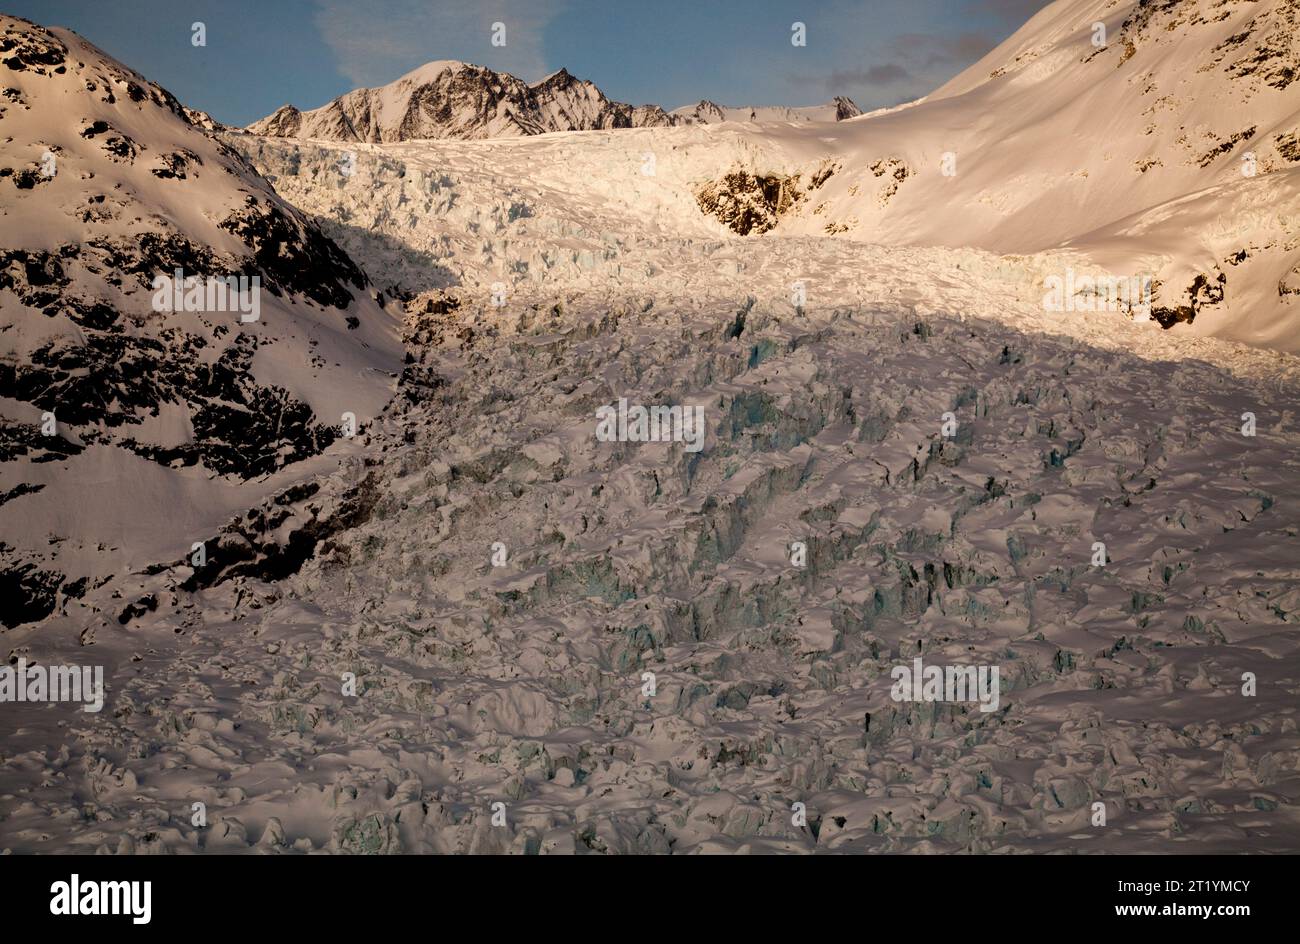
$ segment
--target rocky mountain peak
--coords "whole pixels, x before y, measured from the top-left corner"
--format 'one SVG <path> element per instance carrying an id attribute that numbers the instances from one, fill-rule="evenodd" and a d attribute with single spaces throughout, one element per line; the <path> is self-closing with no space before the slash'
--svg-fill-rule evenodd
<path id="1" fill-rule="evenodd" d="M 474 64 L 445 60 L 426 64 L 385 86 L 351 91 L 316 109 L 301 111 L 288 104 L 246 128 L 249 132 L 269 136 L 375 143 L 448 138 L 471 139 L 524 136 L 550 132 L 666 125 L 673 123 L 658 106 L 635 106 L 609 100 L 594 83 L 577 77 L 563 68 L 530 85 L 514 76 Z"/>

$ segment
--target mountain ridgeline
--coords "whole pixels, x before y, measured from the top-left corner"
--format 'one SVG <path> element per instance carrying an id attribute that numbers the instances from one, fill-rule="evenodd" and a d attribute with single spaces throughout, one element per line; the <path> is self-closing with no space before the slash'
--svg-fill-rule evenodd
<path id="1" fill-rule="evenodd" d="M 378 144 L 430 139 L 478 139 L 527 136 L 551 132 L 672 126 L 723 121 L 785 120 L 789 121 L 840 120 L 862 113 L 851 100 L 840 96 L 827 105 L 804 108 L 726 108 L 707 101 L 669 113 L 655 105 L 636 106 L 608 99 L 594 83 L 578 78 L 562 69 L 531 85 L 513 76 L 473 64 L 445 60 L 428 63 L 385 86 L 352 90 L 321 107 L 306 112 L 288 104 L 246 128 L 251 133 L 269 136 Z"/>

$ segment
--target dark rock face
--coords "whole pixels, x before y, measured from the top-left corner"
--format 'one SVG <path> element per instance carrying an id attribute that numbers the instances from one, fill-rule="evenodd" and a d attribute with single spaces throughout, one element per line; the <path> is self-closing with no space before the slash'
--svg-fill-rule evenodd
<path id="1" fill-rule="evenodd" d="M 59 461 L 81 452 L 83 447 L 56 435 L 44 435 L 37 425 L 6 420 L 0 423 L 0 462 L 6 462 L 22 457 L 36 463 Z M 20 484 L 6 493 L 5 501 L 38 491 L 39 487 Z"/>
<path id="2" fill-rule="evenodd" d="M 318 552 L 328 557 L 338 552 L 329 539 L 369 520 L 381 497 L 378 474 L 371 472 L 360 482 L 349 488 L 336 500 L 326 501 L 317 483 L 307 483 L 285 490 L 230 523 L 209 543 L 210 564 L 196 570 L 178 586 L 183 590 L 192 591 L 216 585 L 236 577 L 251 577 L 266 580 L 280 580 L 295 573 Z M 303 522 L 282 540 L 277 540 L 273 535 L 290 517 Z"/>
<path id="3" fill-rule="evenodd" d="M 259 385 L 248 371 L 258 341 L 250 335 L 238 334 L 232 346 L 210 365 L 201 358 L 206 344 L 198 337 L 177 332 L 158 339 L 135 337 L 111 331 L 87 331 L 84 345 L 52 341 L 36 350 L 30 363 L 0 363 L 0 394 L 56 414 L 61 425 L 94 427 L 94 439 L 114 443 L 164 465 L 191 465 L 200 461 L 214 472 L 246 478 L 257 477 L 320 452 L 338 436 L 336 428 L 318 423 L 312 410 L 279 387 Z M 194 435 L 186 443 L 166 447 L 136 440 L 131 431 L 168 404 L 188 405 Z M 27 427 L 7 427 L 1 441 L 8 453 L 18 457 L 38 447 L 51 457 L 65 458 L 81 449 L 56 437 L 39 436 Z"/>
<path id="4" fill-rule="evenodd" d="M 696 193 L 697 202 L 703 212 L 716 218 L 739 235 L 757 235 L 768 231 L 777 225 L 779 217 L 805 198 L 808 193 L 821 187 L 836 169 L 836 164 L 824 164 L 815 171 L 806 185 L 802 184 L 802 174 L 784 175 L 779 174 L 757 175 L 744 170 L 732 171 L 719 180 L 706 183 Z"/>
<path id="5" fill-rule="evenodd" d="M 257 384 L 251 373 L 252 356 L 259 343 L 255 336 L 238 333 L 214 363 L 209 363 L 211 342 L 202 335 L 171 327 L 151 336 L 127 331 L 121 314 L 109 306 L 77 295 L 71 289 L 67 267 L 75 261 L 105 267 L 147 287 L 154 274 L 178 269 L 201 276 L 229 271 L 213 252 L 177 234 L 142 233 L 135 241 L 101 239 L 53 253 L 18 250 L 0 252 L 0 290 L 8 289 L 25 305 L 43 310 L 47 317 L 66 316 L 81 328 L 79 336 L 60 337 L 40 345 L 26 358 L 0 359 L 0 395 L 55 413 L 62 424 L 97 427 L 100 435 L 159 463 L 190 465 L 200 461 L 218 473 L 253 478 L 317 453 L 337 437 L 334 428 L 318 424 L 311 409 L 281 389 Z M 300 222 L 249 195 L 247 207 L 222 223 L 254 247 L 254 256 L 271 290 L 303 294 L 323 305 L 344 305 L 351 297 L 333 277 L 342 276 L 364 285 L 364 276 L 337 246 L 321 235 L 304 240 Z M 139 442 L 129 432 L 168 403 L 187 406 L 195 434 L 187 444 L 164 448 Z"/>
<path id="6" fill-rule="evenodd" d="M 1216 277 L 1212 278 L 1204 273 L 1198 274 L 1187 290 L 1188 304 L 1181 305 L 1152 307 L 1151 317 L 1160 324 L 1162 328 L 1168 329 L 1179 323 L 1191 324 L 1200 310 L 1223 302 L 1227 279 L 1223 272 L 1218 272 Z"/>
<path id="7" fill-rule="evenodd" d="M 46 31 L 6 30 L 0 37 L 0 64 L 13 72 L 33 71 L 43 75 L 55 69 L 67 69 L 64 65 L 67 50 L 65 46 Z"/>
<path id="8" fill-rule="evenodd" d="M 692 117 L 696 120 L 708 123 L 721 122 L 725 120 L 725 114 L 722 108 L 715 103 L 707 100 L 701 100 L 694 110 Z"/>
<path id="9" fill-rule="evenodd" d="M 233 233 L 253 250 L 252 261 L 266 283 L 274 289 L 304 295 L 322 305 L 345 309 L 353 300 L 348 284 L 359 290 L 369 284 L 362 272 L 336 244 L 303 218 L 287 212 L 281 205 L 249 195 L 243 208 L 221 222 L 221 227 Z"/>
<path id="10" fill-rule="evenodd" d="M 776 175 L 758 176 L 742 170 L 727 174 L 720 181 L 706 185 L 697 193 L 697 201 L 704 212 L 713 216 L 739 235 L 761 234 L 774 227 L 780 214 L 795 200 L 797 191 L 792 187 L 788 196 L 785 190 L 791 179 Z"/>
<path id="11" fill-rule="evenodd" d="M 61 573 L 41 570 L 33 563 L 24 563 L 0 568 L 0 624 L 10 627 L 45 618 L 53 612 L 58 602 L 58 590 L 66 579 Z M 13 549 L 0 542 L 0 559 L 5 558 Z"/>
<path id="12" fill-rule="evenodd" d="M 836 121 L 842 121 L 863 114 L 860 108 L 850 99 L 844 96 L 836 96 L 833 100 L 836 107 Z"/>
<path id="13" fill-rule="evenodd" d="M 151 173 L 162 179 L 186 179 L 186 171 L 192 163 L 202 164 L 201 158 L 189 150 L 182 150 L 171 154 L 163 155 L 160 159 L 161 167 L 151 169 Z"/>

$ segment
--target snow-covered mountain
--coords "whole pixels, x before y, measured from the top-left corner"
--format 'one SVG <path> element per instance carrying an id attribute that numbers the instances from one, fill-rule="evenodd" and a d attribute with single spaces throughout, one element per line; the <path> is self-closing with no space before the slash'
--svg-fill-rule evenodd
<path id="1" fill-rule="evenodd" d="M 839 121 L 862 114 L 858 106 L 844 96 L 823 105 L 803 107 L 725 107 L 706 100 L 668 112 L 655 105 L 634 106 L 609 100 L 593 82 L 576 78 L 564 68 L 531 85 L 511 75 L 461 61 L 441 60 L 425 64 L 383 87 L 355 89 L 314 110 L 302 111 L 288 103 L 245 129 L 258 135 L 344 142 L 385 143 L 431 139 L 477 139 L 526 136 L 557 131 L 579 131 L 734 122 L 786 122 Z"/>
<path id="2" fill-rule="evenodd" d="M 340 437 L 342 413 L 354 413 L 360 427 L 387 401 L 400 364 L 394 319 L 372 297 L 365 274 L 309 218 L 283 200 L 241 156 L 199 126 L 173 96 L 72 33 L 4 16 L 0 26 L 0 345 L 0 534 L 0 575 L 7 622 L 38 618 L 120 569 L 182 558 L 234 514 L 298 473 L 286 470 L 319 455 Z M 224 278 L 246 276 L 246 295 L 220 294 Z M 181 283 L 181 297 L 155 279 L 174 279 L 177 271 L 202 283 Z"/>
<path id="3" fill-rule="evenodd" d="M 705 99 L 696 104 L 675 109 L 668 113 L 675 123 L 686 124 L 712 124 L 726 121 L 739 122 L 818 122 L 841 121 L 861 115 L 861 110 L 849 97 L 837 96 L 830 102 L 822 105 L 798 107 L 772 106 L 753 106 L 735 107 L 721 106 Z"/>
<path id="4" fill-rule="evenodd" d="M 1295 852 L 1300 652 L 1297 560 L 1300 381 L 1295 303 L 1295 0 L 1058 0 L 976 68 L 922 101 L 842 121 L 730 120 L 537 135 L 508 114 L 468 107 L 455 139 L 430 140 L 409 89 L 355 104 L 375 134 L 411 119 L 418 141 L 205 132 L 170 97 L 71 35 L 7 21 L 0 42 L 0 225 L 1 363 L 0 598 L 19 625 L 0 632 L 9 660 L 104 668 L 104 712 L 63 704 L 9 704 L 0 779 L 0 852 L 1038 853 Z M 279 289 L 251 326 L 223 314 L 154 312 L 144 277 L 177 261 L 201 271 L 262 271 Z M 1160 281 L 1154 322 L 1094 309 L 1044 310 L 1044 280 L 1070 266 L 1153 272 Z M 996 705 L 954 696 L 900 698 L 890 680 L 917 662 L 994 670 Z M 615 402 L 671 418 L 667 437 L 627 424 L 611 441 L 596 421 Z M 369 395 L 378 407 L 364 435 L 327 444 L 326 425 Z M 557 91 L 547 119 L 563 125 L 592 114 Z M 399 303 L 404 363 L 391 399 L 392 333 Z M 671 432 L 673 413 L 701 417 L 691 441 Z"/>
<path id="5" fill-rule="evenodd" d="M 1057 0 L 975 65 L 923 100 L 836 122 L 686 122 L 679 113 L 668 116 L 686 127 L 656 127 L 569 143 L 530 142 L 527 148 L 564 150 L 564 157 L 547 159 L 546 183 L 573 206 L 613 202 L 645 226 L 696 233 L 701 215 L 749 238 L 816 237 L 863 243 L 976 248 L 1010 256 L 1041 305 L 1047 281 L 1072 271 L 1146 281 L 1152 286 L 1151 316 L 1165 327 L 1291 351 L 1300 350 L 1300 226 L 1292 209 L 1300 203 L 1300 97 L 1297 0 L 1138 2 Z M 368 197 L 286 179 L 296 201 L 328 217 L 357 200 L 377 200 L 370 227 L 388 233 L 390 245 L 418 245 L 459 270 L 462 278 L 475 278 L 478 230 L 466 231 L 458 218 L 499 202 L 490 190 L 447 207 L 375 192 Z M 556 256 L 555 243 L 537 239 L 541 222 L 502 220 L 503 242 L 486 257 L 498 277 L 550 278 L 536 260 Z M 596 267 L 607 261 L 626 277 L 639 267 L 593 247 Z M 647 152 L 661 157 L 653 175 L 637 173 Z M 525 185 L 540 172 L 531 166 L 511 173 Z M 497 153 L 473 153 L 467 162 L 495 162 Z M 728 112 L 696 106 L 706 121 Z M 503 165 L 525 152 L 500 151 Z M 403 149 L 403 161 L 426 152 Z"/>
<path id="6" fill-rule="evenodd" d="M 793 206 L 775 231 L 919 245 L 975 246 L 1003 253 L 1063 252 L 1117 274 L 1151 273 L 1158 283 L 1156 304 L 1169 320 L 1196 320 L 1203 330 L 1257 344 L 1300 350 L 1300 134 L 1300 0 L 1057 0 L 973 66 L 921 101 L 842 122 L 833 149 L 813 133 L 766 140 L 787 168 L 834 157 L 840 167 L 812 197 Z"/>
<path id="7" fill-rule="evenodd" d="M 532 135 L 554 131 L 588 130 L 669 125 L 672 121 L 659 106 L 634 106 L 610 100 L 591 82 L 577 78 L 562 69 L 531 85 L 511 75 L 464 62 L 446 60 L 427 63 L 385 86 L 352 90 L 322 107 L 303 112 L 289 104 L 246 128 L 253 134 L 349 142 L 384 143 L 424 139 L 475 139 Z"/>
<path id="8" fill-rule="evenodd" d="M 1057 0 L 964 73 L 920 101 L 857 116 L 847 100 L 815 109 L 728 109 L 706 102 L 656 117 L 650 140 L 626 141 L 630 161 L 662 146 L 673 150 L 673 165 L 633 184 L 594 168 L 563 178 L 577 199 L 586 191 L 645 192 L 631 211 L 638 214 L 648 194 L 678 206 L 683 193 L 694 194 L 694 205 L 736 232 L 925 246 L 971 247 L 1024 257 L 1038 284 L 1071 269 L 1151 281 L 1153 315 L 1161 324 L 1287 350 L 1300 350 L 1300 226 L 1290 208 L 1300 203 L 1300 34 L 1296 0 L 1141 0 Z M 469 125 L 419 131 L 461 137 L 524 133 L 513 119 L 471 108 Z M 312 130 L 290 122 L 300 136 L 348 141 L 351 128 L 328 109 Z M 411 115 L 411 87 L 400 92 L 390 86 L 394 109 L 387 122 Z M 725 137 L 697 137 L 681 125 L 731 128 Z M 571 167 L 584 166 L 583 153 L 616 146 L 594 141 L 579 147 Z M 694 226 L 684 217 L 656 217 L 656 225 Z M 586 126 L 570 119 L 545 128 Z M 420 241 L 424 236 L 407 232 L 393 238 Z"/>

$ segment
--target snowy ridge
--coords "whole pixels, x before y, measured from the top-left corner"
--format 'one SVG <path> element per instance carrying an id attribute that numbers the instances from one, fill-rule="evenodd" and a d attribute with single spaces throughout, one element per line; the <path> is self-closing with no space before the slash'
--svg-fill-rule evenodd
<path id="1" fill-rule="evenodd" d="M 6 92 L 0 116 L 0 332 L 4 346 L 0 369 L 0 521 L 6 624 L 38 618 L 75 602 L 88 586 L 126 568 L 181 558 L 190 551 L 189 529 L 215 529 L 296 473 L 285 471 L 320 454 L 338 439 L 341 413 L 370 421 L 387 400 L 400 362 L 394 321 L 371 297 L 364 274 L 312 221 L 287 203 L 235 151 L 197 126 L 171 95 L 71 33 L 0 18 Z M 179 270 L 187 277 L 258 276 L 261 317 L 249 323 L 241 311 L 159 311 L 153 279 Z M 112 502 L 99 493 L 105 482 L 116 483 Z"/>
<path id="2" fill-rule="evenodd" d="M 385 86 L 354 90 L 318 108 L 303 112 L 289 104 L 244 129 L 258 135 L 344 142 L 389 143 L 427 139 L 478 139 L 525 136 L 551 132 L 738 122 L 820 122 L 844 120 L 862 114 L 855 103 L 842 96 L 825 105 L 805 107 L 770 106 L 731 108 L 705 101 L 668 112 L 654 105 L 633 106 L 608 100 L 596 85 L 561 69 L 533 84 L 484 67 L 452 60 L 438 60 L 423 65 Z"/>
<path id="3" fill-rule="evenodd" d="M 575 77 L 562 69 L 531 85 L 509 74 L 458 61 L 435 61 L 424 65 L 380 88 L 354 90 L 319 108 L 303 112 L 288 104 L 247 128 L 250 133 L 323 140 L 386 143 L 423 139 L 474 139 L 531 135 L 554 131 L 660 126 L 673 122 L 658 106 L 633 106 L 608 100 L 593 83 Z"/>
<path id="4" fill-rule="evenodd" d="M 726 121 L 741 122 L 824 122 L 843 121 L 863 114 L 852 100 L 843 96 L 838 96 L 825 105 L 799 107 L 767 106 L 725 107 L 704 99 L 694 106 L 683 106 L 668 113 L 677 123 L 690 124 L 695 123 L 708 124 Z"/>
<path id="5" fill-rule="evenodd" d="M 780 231 L 919 245 L 975 246 L 1009 254 L 1084 248 L 1102 264 L 1122 266 L 1123 275 L 1146 271 L 1158 282 L 1156 305 L 1186 310 L 1206 332 L 1292 351 L 1299 349 L 1300 249 L 1293 212 L 1300 156 L 1300 4 L 1295 0 L 1166 0 L 1124 4 L 1103 0 L 1057 0 L 971 68 L 916 104 L 847 122 L 838 128 L 832 146 L 810 134 L 786 136 L 789 166 L 817 155 L 834 155 L 843 168 L 780 224 Z M 1196 293 L 1196 277 L 1223 287 L 1221 301 Z M 1104 46 L 1093 45 L 1097 21 L 1107 26 Z"/>

